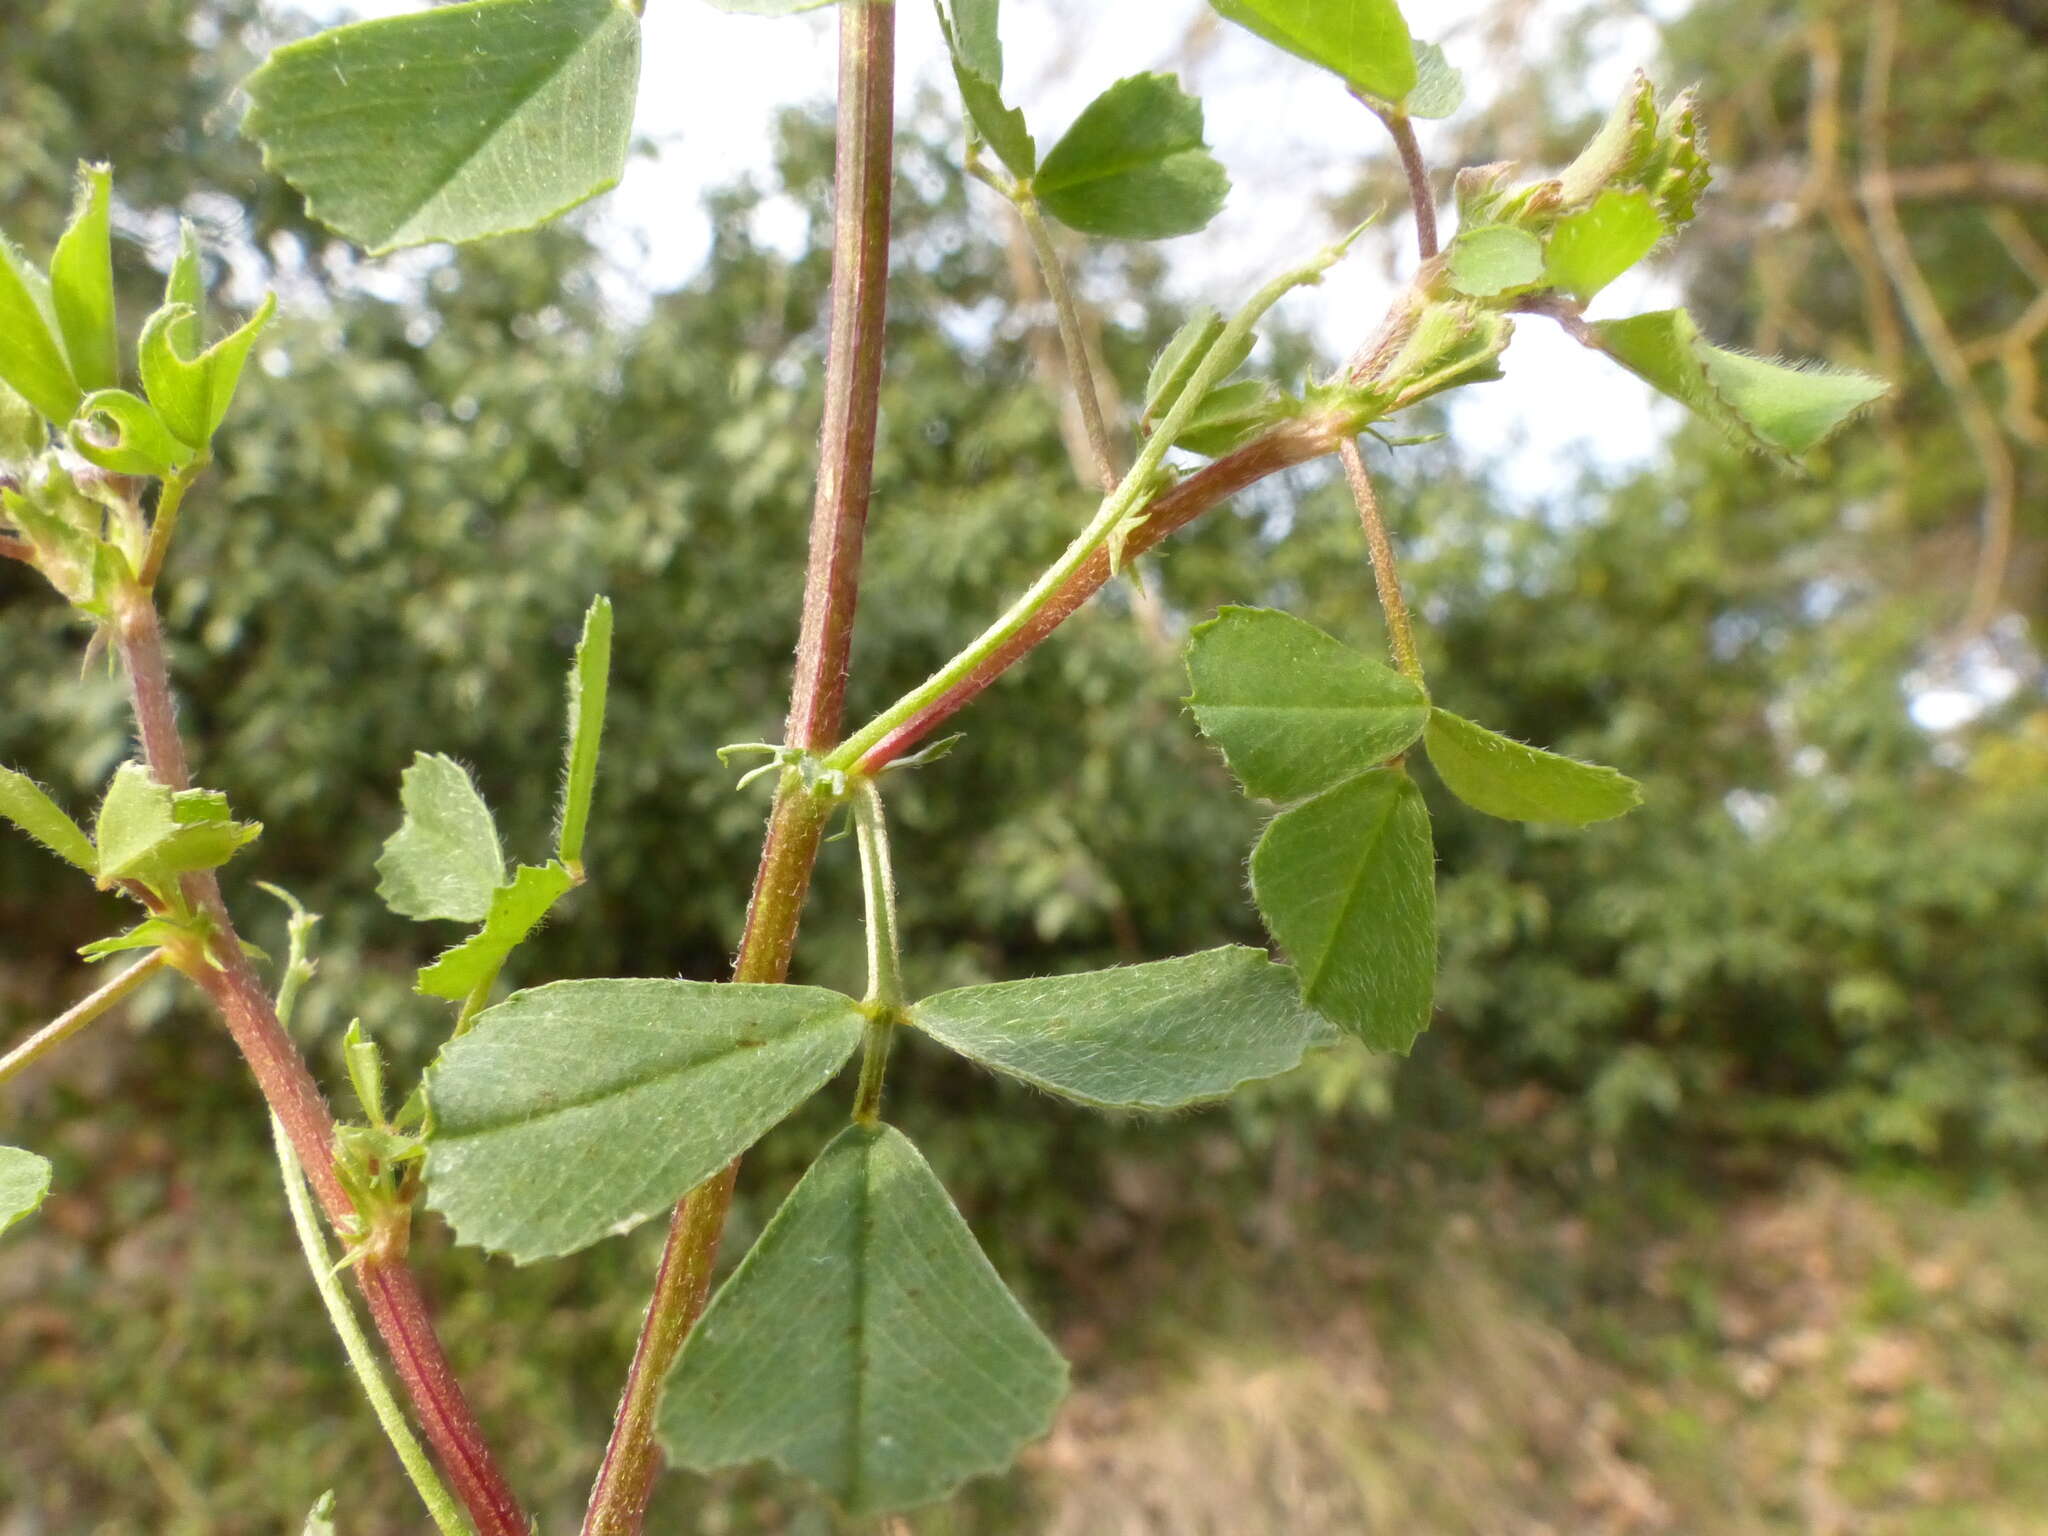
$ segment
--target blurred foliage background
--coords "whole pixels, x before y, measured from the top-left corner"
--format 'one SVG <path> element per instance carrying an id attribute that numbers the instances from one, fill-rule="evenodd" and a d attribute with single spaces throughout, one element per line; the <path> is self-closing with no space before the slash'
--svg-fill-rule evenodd
<path id="1" fill-rule="evenodd" d="M 2048 1214 L 2036 1194 L 2048 1133 L 2048 703 L 2042 660 L 2048 298 L 2048 27 L 2023 3 L 1694 0 L 1666 7 L 1663 80 L 1701 82 L 1719 184 L 1665 273 L 1718 339 L 1884 372 L 1900 390 L 1797 480 L 1684 425 L 1646 468 L 1587 467 L 1567 489 L 1531 497 L 1507 455 L 1458 435 L 1393 457 L 1385 492 L 1438 694 L 1461 713 L 1643 778 L 1649 803 L 1624 822 L 1569 836 L 1438 810 L 1444 970 L 1436 1025 L 1404 1063 L 1337 1053 L 1218 1109 L 1165 1121 L 1088 1116 L 912 1049 L 891 1096 L 995 1256 L 1081 1367 L 1076 1400 L 1019 1472 L 907 1524 L 918 1532 L 2048 1531 Z M 167 616 L 200 774 L 267 830 L 228 884 L 257 941 L 282 945 L 257 877 L 322 911 L 321 970 L 299 1024 L 330 1086 L 352 1014 L 415 1069 L 447 1023 L 408 989 L 437 940 L 381 911 L 370 868 L 415 748 L 470 762 L 517 850 L 542 846 L 556 769 L 562 666 L 591 592 L 612 594 L 621 626 L 588 889 L 521 957 L 521 982 L 594 974 L 722 975 L 741 921 L 763 808 L 712 756 L 719 743 L 776 736 L 787 684 L 820 395 L 830 116 L 786 114 L 773 179 L 718 192 L 702 275 L 631 310 L 587 219 L 441 256 L 367 267 L 323 235 L 234 133 L 233 86 L 285 25 L 247 0 L 0 0 L 0 223 L 32 251 L 55 238 L 79 157 L 115 159 L 128 315 L 146 312 L 180 212 L 199 221 L 230 296 L 277 286 L 284 304 L 173 560 Z M 59 1194 L 0 1250 L 0 1533 L 276 1532 L 333 1486 L 352 1534 L 421 1526 L 345 1377 L 289 1242 L 254 1093 L 203 1012 L 165 987 L 0 1101 L 9 1136 L 56 1159 Z M 1180 710 L 1179 637 L 1221 601 L 1282 603 L 1359 644 L 1378 638 L 1355 518 L 1325 465 L 1262 486 L 1180 539 L 974 708 L 960 749 L 904 784 L 898 849 L 915 986 L 1091 966 L 1258 938 L 1242 875 L 1256 821 Z M 851 710 L 872 709 L 927 672 L 1061 544 L 1083 505 L 1002 229 L 958 173 L 950 106 L 933 97 L 906 122 L 883 435 Z M 659 1234 L 647 1230 L 541 1270 L 487 1265 L 429 1224 L 418 1242 L 460 1359 L 546 1529 L 572 1528 L 630 1345 Z M 83 806 L 130 747 L 123 698 L 46 592 L 0 565 L 1 755 Z M 1453 39 L 1501 88 L 1462 128 L 1461 161 L 1562 162 L 1598 118 L 1577 73 L 1623 6 L 1510 3 L 1487 7 Z M 0 842 L 0 1039 L 22 1034 L 88 984 L 70 955 L 116 915 L 22 840 Z M 1127 394 L 1174 323 L 1153 252 L 1099 247 L 1081 255 L 1108 366 Z M 769 1476 L 667 1486 L 660 1530 L 827 1532 L 829 1520 Z M 799 950 L 802 978 L 847 986 L 861 963 L 853 857 L 828 848 Z M 841 1111 L 820 1102 L 751 1157 L 728 1256 L 739 1253 Z M 809 217 L 796 254 L 756 239 L 755 208 L 785 194 Z M 1388 195 L 1390 169 L 1361 121 L 1362 171 L 1332 220 Z M 1995 576 L 1986 625 L 1958 627 Z"/>

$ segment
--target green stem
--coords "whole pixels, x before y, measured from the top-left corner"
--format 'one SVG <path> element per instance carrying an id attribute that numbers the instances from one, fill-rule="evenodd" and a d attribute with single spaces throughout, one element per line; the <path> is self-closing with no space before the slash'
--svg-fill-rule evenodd
<path id="1" fill-rule="evenodd" d="M 293 1225 L 318 1294 L 363 1393 L 441 1536 L 472 1536 L 454 1498 L 411 1429 L 338 1280 L 304 1173 L 282 1122 L 274 1114 L 270 1117 L 276 1154 Z"/>
<path id="2" fill-rule="evenodd" d="M 152 592 L 159 577 L 178 523 L 184 496 L 206 465 L 203 459 L 165 479 L 152 521 L 142 568 L 138 575 L 138 583 L 145 595 Z"/>
<path id="3" fill-rule="evenodd" d="M 1097 473 L 1105 494 L 1115 494 L 1119 479 L 1103 413 L 1080 322 L 1080 316 L 1055 245 L 1034 198 L 1025 193 L 1013 199 L 1028 234 L 1055 313 L 1069 381 L 1077 401 Z"/>
<path id="4" fill-rule="evenodd" d="M 452 1038 L 459 1038 L 468 1032 L 473 1025 L 478 1014 L 488 1005 L 491 995 L 502 969 L 502 964 L 491 969 L 471 990 L 462 1003 L 452 1033 Z"/>
<path id="5" fill-rule="evenodd" d="M 60 1047 L 65 1041 L 132 994 L 148 978 L 167 963 L 167 953 L 158 949 L 121 973 L 0 1058 L 0 1084 L 5 1082 Z"/>
<path id="6" fill-rule="evenodd" d="M 1157 473 L 1171 445 L 1210 389 L 1222 380 L 1237 345 L 1275 303 L 1294 288 L 1315 282 L 1348 249 L 1348 240 L 1266 284 L 1227 325 L 1115 491 L 1104 499 L 1096 515 L 1060 556 L 1006 612 L 922 684 L 899 698 L 826 757 L 824 767 L 852 771 L 869 748 L 944 694 L 1017 635 L 1125 520 L 1157 491 Z"/>
<path id="7" fill-rule="evenodd" d="M 878 1008 L 899 1009 L 908 1004 L 901 973 L 895 885 L 885 813 L 878 787 L 871 776 L 853 778 L 853 813 L 863 881 L 869 984 L 865 1002 Z"/>
<path id="8" fill-rule="evenodd" d="M 1394 556 L 1373 486 L 1356 439 L 1348 436 L 1339 444 L 1339 452 L 1359 513 L 1368 545 L 1375 584 L 1388 631 L 1390 647 L 1399 670 L 1420 686 L 1425 680 Z"/>

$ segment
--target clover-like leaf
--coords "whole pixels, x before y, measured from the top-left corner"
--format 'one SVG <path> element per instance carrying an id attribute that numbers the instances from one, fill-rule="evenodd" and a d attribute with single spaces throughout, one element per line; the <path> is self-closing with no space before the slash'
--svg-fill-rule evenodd
<path id="1" fill-rule="evenodd" d="M 249 351 L 275 314 L 275 293 L 268 293 L 259 309 L 244 325 L 212 346 L 189 357 L 181 354 L 181 339 L 196 333 L 198 314 L 184 304 L 166 304 L 146 322 L 138 347 L 139 371 L 149 400 L 172 433 L 192 450 L 206 450 L 232 404 Z"/>
<path id="2" fill-rule="evenodd" d="M 83 395 L 60 338 L 49 284 L 5 237 L 0 235 L 0 378 L 52 425 L 62 427 L 69 421 Z"/>
<path id="3" fill-rule="evenodd" d="M 1121 80 L 1093 100 L 1044 158 L 1032 183 L 1037 199 L 1051 216 L 1084 233 L 1127 239 L 1162 239 L 1203 229 L 1222 207 L 1230 186 L 1226 172 L 1205 146 L 1202 103 L 1182 90 L 1172 75 L 1148 72 Z"/>
<path id="4" fill-rule="evenodd" d="M 1452 241 L 1448 251 L 1448 269 L 1452 286 L 1471 297 L 1491 297 L 1538 283 L 1544 272 L 1543 247 L 1536 237 L 1524 230 L 1508 225 L 1494 225 L 1462 230 Z"/>
<path id="5" fill-rule="evenodd" d="M 1439 45 L 1415 41 L 1414 46 L 1417 79 L 1402 105 L 1410 117 L 1435 120 L 1449 117 L 1463 105 L 1467 93 L 1462 73 L 1450 65 Z"/>
<path id="6" fill-rule="evenodd" d="M 90 874 L 96 873 L 97 857 L 90 839 L 53 798 L 30 778 L 14 770 L 0 767 L 0 815 L 52 852 Z"/>
<path id="7" fill-rule="evenodd" d="M 1254 897 L 1268 927 L 1296 964 L 1305 1002 L 1374 1049 L 1406 1053 L 1429 1022 L 1435 975 L 1434 854 L 1428 815 L 1415 784 L 1398 768 L 1368 770 L 1275 817 L 1257 844 L 1251 862 Z"/>
<path id="8" fill-rule="evenodd" d="M 1316 794 L 1404 751 L 1420 737 L 1430 714 L 1427 696 L 1416 683 L 1290 614 L 1274 610 L 1228 607 L 1193 631 L 1186 658 L 1192 689 L 1190 703 L 1202 732 L 1217 744 L 1249 794 L 1283 803 Z"/>
<path id="9" fill-rule="evenodd" d="M 1640 785 L 1613 769 L 1581 762 L 1519 743 L 1440 708 L 1433 709 L 1424 740 L 1431 763 L 1448 788 L 1468 805 L 1487 814 L 1509 820 L 1584 825 L 1624 814 L 1641 803 Z"/>
<path id="10" fill-rule="evenodd" d="M 265 162 L 307 197 L 308 213 L 376 253 L 434 241 L 464 241 L 533 227 L 615 185 L 624 167 L 640 61 L 640 26 L 634 8 L 620 0 L 474 0 L 343 26 L 279 48 L 245 85 L 251 103 L 242 128 L 263 146 Z"/>
<path id="11" fill-rule="evenodd" d="M 1295 1067 L 1318 1021 L 1302 1006 L 1293 974 L 1256 949 L 1232 946 L 1154 963 L 955 989 L 924 999 L 909 1009 L 910 1022 L 947 1046 L 991 1068 L 1079 1102 L 1102 1107 L 1168 1109 L 1224 1096 L 1244 1082 L 1273 1076 Z"/>
<path id="12" fill-rule="evenodd" d="M 454 1000 L 465 999 L 474 988 L 494 978 L 510 954 L 533 932 L 557 900 L 576 884 L 573 874 L 559 862 L 541 866 L 519 866 L 510 882 L 493 893 L 482 927 L 473 936 L 448 950 L 418 974 L 416 987 L 422 994 Z"/>
<path id="13" fill-rule="evenodd" d="M 1666 232 L 1647 192 L 1607 189 L 1589 206 L 1558 219 L 1544 248 L 1544 280 L 1585 302 L 1590 300 L 1615 279 L 1649 254 Z"/>
<path id="14" fill-rule="evenodd" d="M 866 1020 L 852 1000 L 818 988 L 647 979 L 564 981 L 521 992 L 479 1015 L 472 1030 L 447 1045 L 425 1079 L 436 1122 L 426 1158 L 427 1203 L 447 1217 L 461 1241 L 508 1254 L 520 1262 L 571 1253 L 660 1213 L 744 1150 L 832 1077 L 854 1051 Z"/>
<path id="15" fill-rule="evenodd" d="M 50 266 L 51 297 L 73 376 L 82 390 L 90 392 L 118 385 L 118 352 L 112 271 L 110 212 L 111 168 L 104 164 L 80 165 L 76 204 L 70 221 L 54 249 Z"/>
<path id="16" fill-rule="evenodd" d="M 1594 325 L 1604 351 L 1656 388 L 1690 407 L 1740 444 L 1761 450 L 1790 465 L 1891 388 L 1885 381 L 1858 372 L 1817 367 L 1802 368 L 1769 362 L 1707 344 L 1686 310 L 1666 310 Z"/>
<path id="17" fill-rule="evenodd" d="M 492 814 L 463 767 L 444 755 L 419 753 L 401 778 L 401 798 L 405 816 L 399 829 L 385 844 L 375 865 L 381 877 L 378 893 L 392 912 L 419 920 L 484 921 L 491 909 L 494 895 L 505 880 L 505 862 Z"/>
<path id="18" fill-rule="evenodd" d="M 49 1193 L 53 1168 L 46 1159 L 20 1148 L 0 1145 L 0 1235 L 38 1208 Z"/>
<path id="19" fill-rule="evenodd" d="M 203 790 L 173 791 L 156 780 L 145 765 L 131 761 L 118 768 L 95 821 L 96 874 L 103 888 L 121 880 L 136 880 L 164 893 L 174 890 L 180 875 L 220 867 L 261 833 L 261 824 L 233 821 L 224 794 Z"/>
<path id="20" fill-rule="evenodd" d="M 1001 95 L 1002 57 L 996 26 L 997 10 L 991 0 L 956 1 L 951 16 L 941 7 L 940 21 L 970 124 L 1016 178 L 1029 179 L 1037 170 L 1037 149 L 1022 112 L 1008 106 Z"/>
<path id="21" fill-rule="evenodd" d="M 1067 1385 L 1066 1365 L 997 1275 L 927 1163 L 909 1141 L 891 1127 L 856 1125 L 839 1134 L 797 1185 L 690 1334 L 661 1400 L 659 1436 L 675 1461 L 702 1471 L 771 1459 L 811 1483 L 854 1519 L 939 1500 L 974 1475 L 1003 1469 L 1023 1445 L 1045 1433 Z M 761 1369 L 771 1359 L 801 1363 L 801 1369 Z"/>
<path id="22" fill-rule="evenodd" d="M 1360 91 L 1386 102 L 1400 104 L 1418 84 L 1417 65 L 1411 38 L 1395 0 L 1223 0 L 1211 0 L 1215 11 L 1286 51 L 1329 70 Z"/>
<path id="23" fill-rule="evenodd" d="M 72 421 L 65 428 L 70 447 L 95 465 L 115 473 L 165 478 L 190 465 L 196 456 L 194 448 L 174 434 L 152 404 L 124 389 L 103 389 L 83 398 Z"/>

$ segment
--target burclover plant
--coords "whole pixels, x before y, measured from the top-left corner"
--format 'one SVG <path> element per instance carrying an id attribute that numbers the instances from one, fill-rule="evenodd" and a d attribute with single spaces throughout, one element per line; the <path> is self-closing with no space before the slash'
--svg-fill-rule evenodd
<path id="1" fill-rule="evenodd" d="M 1046 1431 L 1066 1386 L 1065 1364 L 992 1268 L 921 1153 L 882 1117 L 890 1042 L 906 1028 L 1049 1093 L 1104 1108 L 1165 1110 L 1218 1098 L 1344 1039 L 1405 1053 L 1429 1022 L 1435 970 L 1434 845 L 1411 753 L 1479 814 L 1585 826 L 1637 804 L 1632 780 L 1507 739 L 1435 702 L 1357 441 L 1418 401 L 1496 377 L 1517 316 L 1542 316 L 1756 449 L 1793 462 L 1884 390 L 1870 377 L 1765 362 L 1706 343 L 1683 310 L 1588 322 L 1585 305 L 1689 222 L 1710 176 L 1694 105 L 1636 79 L 1579 158 L 1550 178 L 1495 164 L 1457 174 L 1455 236 L 1439 250 L 1435 198 L 1411 122 L 1455 111 L 1463 88 L 1439 48 L 1414 41 L 1393 0 L 1212 0 L 1222 16 L 1341 81 L 1389 130 L 1411 186 L 1421 262 L 1380 326 L 1338 370 L 1303 382 L 1245 372 L 1263 316 L 1344 257 L 1347 238 L 1274 278 L 1232 315 L 1192 314 L 1150 370 L 1128 454 L 1108 427 L 1050 225 L 1113 241 L 1195 234 L 1223 207 L 1230 181 L 1204 143 L 1202 106 L 1164 73 L 1110 83 L 1047 148 L 1004 92 L 996 0 L 951 0 L 938 14 L 966 113 L 965 166 L 1015 209 L 1052 297 L 1102 494 L 1071 543 L 1023 594 L 926 681 L 848 732 L 841 717 L 873 457 L 890 231 L 895 5 L 843 0 L 835 244 L 822 454 L 786 739 L 725 749 L 775 781 L 763 851 L 732 980 L 568 979 L 491 999 L 520 943 L 579 884 L 604 714 L 612 610 L 596 600 L 570 670 L 567 742 L 553 857 L 509 866 L 491 814 L 461 765 L 422 753 L 402 775 L 403 822 L 379 858 L 380 893 L 396 913 L 474 929 L 418 974 L 418 992 L 454 1005 L 451 1036 L 419 1084 L 399 1095 L 359 1026 L 344 1041 L 357 1117 L 337 1123 L 283 1024 L 309 971 L 310 916 L 294 908 L 290 954 L 274 999 L 213 875 L 261 832 L 188 774 L 154 596 L 187 494 L 202 475 L 272 301 L 216 341 L 189 228 L 125 383 L 110 271 L 110 171 L 91 165 L 46 274 L 0 243 L 0 553 L 38 569 L 128 678 L 143 756 L 116 771 L 88 831 L 25 776 L 0 772 L 0 814 L 139 911 L 133 926 L 84 950 L 92 963 L 134 950 L 128 969 L 0 1060 L 1 1078 L 42 1057 L 161 969 L 183 973 L 217 1009 L 269 1101 L 299 1236 L 352 1362 L 440 1530 L 514 1536 L 531 1528 L 448 1367 L 405 1254 L 422 1200 L 464 1241 L 524 1263 L 564 1256 L 671 1210 L 671 1230 L 584 1531 L 638 1532 L 662 1455 L 688 1469 L 776 1461 L 856 1519 L 939 1499 Z M 1249 795 L 1277 808 L 1250 856 L 1251 893 L 1286 964 L 1252 947 L 914 997 L 903 984 L 886 808 L 888 774 L 941 755 L 933 734 L 1133 560 L 1245 486 L 1334 452 L 1355 491 L 1394 666 L 1279 611 L 1229 606 L 1191 632 L 1190 711 Z M 279 49 L 248 83 L 245 127 L 318 218 L 373 251 L 528 229 L 614 184 L 626 155 L 639 59 L 639 7 L 619 0 L 480 0 L 337 28 Z M 860 1057 L 850 1117 L 714 1296 L 712 1266 L 743 1152 Z M 863 871 L 869 971 L 860 994 L 785 984 L 813 862 L 836 819 L 850 821 Z M 0 1230 L 34 1211 L 49 1187 L 47 1162 L 0 1148 Z M 417 1442 L 334 1271 L 351 1273 L 431 1454 Z M 725 9 L 790 13 L 819 0 L 713 0 Z"/>

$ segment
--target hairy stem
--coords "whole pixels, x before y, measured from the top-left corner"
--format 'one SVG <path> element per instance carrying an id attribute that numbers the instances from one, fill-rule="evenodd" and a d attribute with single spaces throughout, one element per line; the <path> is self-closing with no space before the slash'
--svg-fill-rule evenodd
<path id="1" fill-rule="evenodd" d="M 1055 244 L 1034 199 L 1024 195 L 1015 204 L 1027 233 L 1055 313 L 1068 378 L 1083 422 L 1096 473 L 1105 494 L 1114 494 L 1119 477 L 1078 311 Z"/>
<path id="2" fill-rule="evenodd" d="M 885 814 L 879 791 L 872 777 L 862 776 L 855 780 L 853 809 L 863 880 L 869 984 L 865 1001 L 879 1008 L 896 1009 L 906 1006 L 907 997 L 902 979 L 896 909 L 896 891 Z"/>
<path id="3" fill-rule="evenodd" d="M 163 481 L 158 503 L 152 520 L 142 568 L 138 576 L 139 583 L 145 593 L 152 592 L 158 580 L 178 523 L 183 500 L 187 491 L 204 467 L 203 459 Z"/>
<path id="4" fill-rule="evenodd" d="M 1406 112 L 1382 113 L 1375 109 L 1395 142 L 1407 180 L 1415 223 L 1418 249 L 1421 259 L 1427 261 L 1439 253 L 1439 238 L 1435 196 L 1411 119 Z"/>
<path id="5" fill-rule="evenodd" d="M 1356 438 L 1345 438 L 1338 450 L 1360 517 L 1369 548 L 1371 565 L 1395 663 L 1402 673 L 1420 686 L 1424 679 L 1392 546 L 1382 518 L 1377 498 Z"/>
<path id="6" fill-rule="evenodd" d="M 825 414 L 802 619 L 786 744 L 817 752 L 832 745 L 842 725 L 847 656 L 857 607 L 860 559 L 871 483 L 883 354 L 893 166 L 894 0 L 849 0 L 840 10 L 839 128 L 835 167 L 835 232 Z M 737 1177 L 737 1162 L 690 1193 L 677 1208 L 583 1528 L 585 1536 L 638 1536 L 660 1461 L 653 1433 L 659 1392 L 704 1302 Z M 800 917 L 831 804 L 810 792 L 794 770 L 780 778 L 735 967 L 734 980 L 778 983 L 786 978 Z"/>
<path id="7" fill-rule="evenodd" d="M 74 1035 L 129 996 L 166 963 L 168 956 L 159 949 L 125 970 L 0 1058 L 0 1084 L 5 1082 L 49 1054 Z"/>
<path id="8" fill-rule="evenodd" d="M 402 1258 L 367 1257 L 353 1268 L 373 1319 L 429 1440 L 481 1536 L 528 1536 L 530 1525 L 504 1480 L 434 1331 L 423 1293 Z M 345 1230 L 355 1221 L 353 1205 L 333 1170 L 333 1117 L 297 1048 L 284 1030 L 242 947 L 211 871 L 186 876 L 187 895 L 214 922 L 218 965 L 195 965 L 189 974 L 217 1009 L 310 1180 L 330 1223 Z M 174 789 L 190 788 L 184 745 L 178 730 L 158 616 L 151 597 L 139 590 L 129 593 L 118 616 L 117 634 L 146 760 L 156 779 Z"/>

